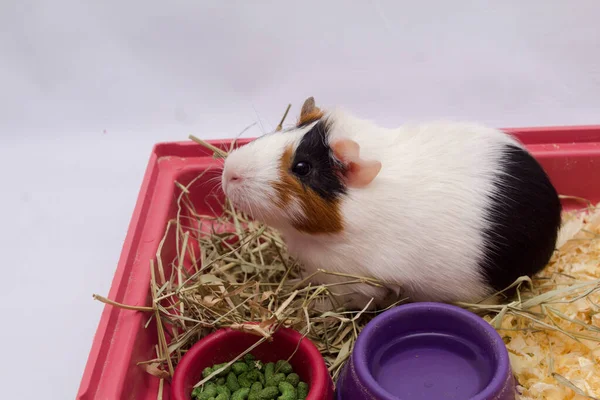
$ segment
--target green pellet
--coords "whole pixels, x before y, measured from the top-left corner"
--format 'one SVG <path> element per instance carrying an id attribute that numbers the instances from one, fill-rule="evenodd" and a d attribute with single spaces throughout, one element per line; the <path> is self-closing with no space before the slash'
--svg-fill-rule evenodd
<path id="1" fill-rule="evenodd" d="M 258 382 L 259 382 L 264 386 L 266 382 L 265 383 L 265 379 L 264 374 L 257 370 L 258 374 L 257 373 L 258 378 Z"/>
<path id="2" fill-rule="evenodd" d="M 285 381 L 286 377 L 285 374 L 281 373 L 280 373 L 273 375 L 270 380 L 266 380 L 266 386 L 271 386 L 278 387 L 279 383 Z"/>
<path id="3" fill-rule="evenodd" d="M 200 394 L 197 398 L 200 400 L 209 400 L 209 399 L 217 396 L 217 387 L 214 383 L 210 382 L 206 383 L 204 388 Z"/>
<path id="4" fill-rule="evenodd" d="M 256 382 L 252 384 L 248 398 L 248 400 L 260 400 L 259 395 L 263 388 L 263 386 L 260 382 Z"/>
<path id="5" fill-rule="evenodd" d="M 231 396 L 231 392 L 229 388 L 227 386 L 223 385 L 217 385 L 217 388 L 216 386 L 218 397 L 217 395 L 217 400 L 222 400 L 218 398 L 221 396 L 225 399 L 229 400 Z"/>
<path id="6" fill-rule="evenodd" d="M 276 398 L 279 394 L 279 389 L 276 387 L 265 387 L 259 394 L 258 399 L 261 400 L 272 400 Z"/>
<path id="7" fill-rule="evenodd" d="M 231 366 L 231 370 L 238 376 L 248 371 L 249 370 L 249 366 L 244 362 L 236 362 Z"/>
<path id="8" fill-rule="evenodd" d="M 260 381 L 260 377 L 262 374 L 257 370 L 251 370 L 246 373 L 248 379 L 253 383 L 257 381 Z"/>
<path id="9" fill-rule="evenodd" d="M 213 373 L 214 369 L 210 367 L 206 367 L 202 372 L 202 376 L 203 378 L 207 378 L 209 375 Z"/>
<path id="10" fill-rule="evenodd" d="M 308 384 L 302 381 L 298 383 L 297 390 L 297 399 L 300 400 L 305 400 L 308 395 L 309 389 Z"/>
<path id="11" fill-rule="evenodd" d="M 202 388 L 200 387 L 196 387 L 192 392 L 192 397 L 194 398 L 198 398 L 200 395 L 202 391 Z"/>
<path id="12" fill-rule="evenodd" d="M 296 400 L 297 398 L 296 388 L 293 387 L 290 383 L 283 381 L 284 382 L 280 382 L 278 386 L 281 393 L 281 396 L 277 399 L 280 400 Z"/>
<path id="13" fill-rule="evenodd" d="M 240 388 L 232 394 L 231 399 L 232 400 L 246 400 L 248 397 L 250 390 L 249 388 Z"/>
<path id="14" fill-rule="evenodd" d="M 240 384 L 239 386 L 238 380 L 236 376 L 233 372 L 230 372 L 227 377 L 226 382 L 227 387 L 229 388 L 231 392 L 234 392 L 240 389 Z"/>
<path id="15" fill-rule="evenodd" d="M 259 393 L 263 388 L 263 386 L 261 382 L 256 382 L 252 384 L 250 393 Z"/>
<path id="16" fill-rule="evenodd" d="M 228 363 L 217 364 L 206 368 L 202 371 L 202 377 L 206 378 L 223 367 L 226 368 L 202 387 L 194 389 L 191 396 L 195 400 L 305 400 L 308 395 L 309 387 L 305 382 L 301 382 L 299 375 L 294 372 L 291 364 L 285 360 L 280 360 L 275 363 L 271 362 L 265 364 L 261 361 L 256 359 L 253 354 L 246 354 L 243 359 L 234 363 L 230 366 L 225 367 Z"/>
<path id="17" fill-rule="evenodd" d="M 265 379 L 266 382 L 270 381 L 272 377 L 274 374 L 275 368 L 275 364 L 273 363 L 267 363 L 265 367 L 264 375 Z"/>
<path id="18" fill-rule="evenodd" d="M 231 370 L 231 366 L 230 366 L 226 368 L 218 374 L 216 375 L 219 377 L 224 377 L 228 375 Z M 226 363 L 221 363 L 223 364 L 219 364 L 215 365 L 212 367 L 213 371 L 215 371 L 228 364 Z"/>
<path id="19" fill-rule="evenodd" d="M 281 373 L 288 374 L 293 372 L 293 369 L 290 363 L 284 360 L 279 360 L 276 365 L 276 372 Z"/>
<path id="20" fill-rule="evenodd" d="M 293 385 L 291 386 L 297 387 L 299 382 L 300 382 L 300 378 L 298 374 L 294 373 L 290 373 L 286 378 L 286 382 L 287 382 Z"/>
<path id="21" fill-rule="evenodd" d="M 253 382 L 253 381 L 249 379 L 248 374 L 249 373 L 245 372 L 238 376 L 238 382 L 240 386 L 241 387 L 246 388 L 250 388 Z"/>

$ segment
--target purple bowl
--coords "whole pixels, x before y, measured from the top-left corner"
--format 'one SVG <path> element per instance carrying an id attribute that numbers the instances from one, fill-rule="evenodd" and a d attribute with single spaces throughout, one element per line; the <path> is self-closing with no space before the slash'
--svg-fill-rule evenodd
<path id="1" fill-rule="evenodd" d="M 372 320 L 359 335 L 353 353 L 342 371 L 337 383 L 337 400 L 430 400 L 445 399 L 468 400 L 515 400 L 516 391 L 507 350 L 500 336 L 486 321 L 474 314 L 455 306 L 437 303 L 415 303 L 396 307 L 381 314 Z"/>

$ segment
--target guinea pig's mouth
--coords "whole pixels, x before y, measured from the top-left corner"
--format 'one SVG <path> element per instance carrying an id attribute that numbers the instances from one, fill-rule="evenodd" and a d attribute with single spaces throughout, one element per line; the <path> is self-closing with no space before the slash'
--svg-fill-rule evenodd
<path id="1" fill-rule="evenodd" d="M 252 218 L 260 218 L 260 213 L 257 208 L 256 201 L 252 197 L 248 189 L 244 187 L 244 183 L 242 179 L 230 180 L 223 179 L 222 188 L 225 195 L 235 208 L 245 213 Z"/>
<path id="2" fill-rule="evenodd" d="M 236 189 L 231 187 L 231 185 L 223 186 L 223 190 L 227 199 L 231 202 L 233 206 L 247 213 L 251 212 L 248 204 L 248 200 L 242 191 Z"/>

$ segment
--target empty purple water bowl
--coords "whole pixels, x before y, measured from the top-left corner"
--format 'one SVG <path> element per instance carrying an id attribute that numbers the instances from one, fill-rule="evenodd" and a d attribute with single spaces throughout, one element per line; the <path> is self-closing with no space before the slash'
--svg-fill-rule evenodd
<path id="1" fill-rule="evenodd" d="M 415 303 L 396 307 L 381 314 L 372 320 L 359 335 L 354 349 L 337 382 L 337 400 L 434 400 L 443 399 L 466 400 L 516 400 L 516 390 L 509 362 L 508 352 L 499 334 L 479 316 L 455 306 L 437 303 Z"/>

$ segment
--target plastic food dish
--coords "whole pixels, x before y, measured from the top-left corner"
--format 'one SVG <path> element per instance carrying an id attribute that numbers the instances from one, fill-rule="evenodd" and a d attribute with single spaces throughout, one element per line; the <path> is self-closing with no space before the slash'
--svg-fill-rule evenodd
<path id="1" fill-rule="evenodd" d="M 257 359 L 266 362 L 275 362 L 282 359 L 286 360 L 293 354 L 290 363 L 300 379 L 309 385 L 309 392 L 307 400 L 333 400 L 334 396 L 333 384 L 323 358 L 313 343 L 295 330 L 285 328 L 281 328 L 273 336 L 273 340 L 262 343 L 251 352 Z M 171 387 L 171 400 L 191 400 L 191 393 L 194 385 L 202 379 L 202 372 L 204 368 L 217 364 L 229 362 L 261 339 L 257 336 L 229 329 L 220 329 L 197 342 L 183 357 L 176 368 Z"/>
<path id="2" fill-rule="evenodd" d="M 186 185 L 205 170 L 219 167 L 221 161 L 213 159 L 211 152 L 190 141 L 157 144 L 151 154 L 116 270 L 108 297 L 112 300 L 125 304 L 143 306 L 149 304 L 150 270 L 148 266 L 149 260 L 155 256 L 157 248 L 164 234 L 167 221 L 177 214 L 176 200 L 179 193 L 173 181 Z M 159 379 L 149 374 L 136 363 L 152 359 L 156 356 L 155 347 L 157 343 L 156 325 L 153 321 L 145 328 L 148 317 L 146 313 L 120 309 L 106 304 L 103 309 L 76 399 L 88 400 L 97 399 L 126 399 L 134 397 L 138 400 L 156 400 L 159 386 Z M 597 178 L 600 174 L 600 126 L 567 127 L 512 129 L 506 130 L 523 142 L 546 170 L 560 194 L 583 197 L 595 203 L 600 201 L 600 184 Z M 206 183 L 216 175 L 209 173 L 190 188 L 190 199 L 198 205 L 197 212 L 211 214 L 211 207 L 204 207 L 211 185 Z M 225 151 L 231 147 L 231 141 L 221 140 L 209 142 Z M 175 255 L 175 239 L 164 243 L 163 254 L 171 249 Z M 165 379 L 163 399 L 168 400 L 170 396 L 170 382 Z M 567 207 L 579 204 L 565 201 Z M 218 210 L 218 204 L 212 203 L 213 208 Z M 244 139 L 240 145 L 248 142 Z"/>
<path id="3" fill-rule="evenodd" d="M 358 337 L 354 350 L 337 383 L 337 399 L 342 400 L 431 400 L 442 399 L 473 400 L 515 400 L 515 385 L 509 362 L 508 352 L 501 338 L 491 325 L 478 316 L 455 306 L 436 303 L 416 303 L 396 307 L 381 314 L 368 323 Z"/>

